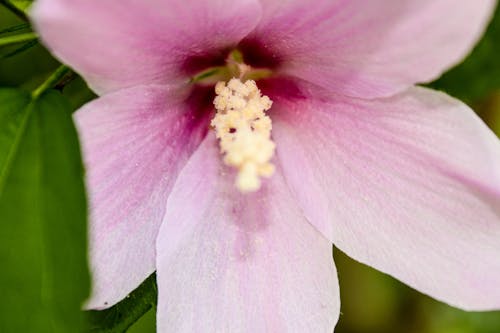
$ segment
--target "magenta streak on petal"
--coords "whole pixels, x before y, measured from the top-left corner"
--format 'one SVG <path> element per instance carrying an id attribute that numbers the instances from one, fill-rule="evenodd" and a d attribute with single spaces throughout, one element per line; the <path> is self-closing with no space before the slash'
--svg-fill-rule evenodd
<path id="1" fill-rule="evenodd" d="M 180 68 L 182 72 L 189 76 L 192 76 L 209 68 L 219 66 L 223 66 L 226 64 L 226 60 L 229 54 L 230 50 L 229 48 L 224 48 L 222 49 L 218 49 L 211 51 L 205 51 L 200 54 L 194 54 L 189 56 L 184 59 L 180 65 Z"/>
<path id="2" fill-rule="evenodd" d="M 283 60 L 280 56 L 277 50 L 268 48 L 262 43 L 257 39 L 245 39 L 238 45 L 238 49 L 243 53 L 245 63 L 253 67 L 260 68 L 262 67 L 274 70 L 278 69 Z"/>
<path id="3" fill-rule="evenodd" d="M 169 89 L 163 86 L 140 86 L 108 94 L 88 104 L 76 113 L 76 119 L 83 147 L 91 206 L 90 235 L 90 246 L 94 288 L 91 299 L 86 306 L 90 308 L 101 308 L 111 306 L 129 293 L 144 279 L 155 270 L 155 250 L 154 245 L 158 230 L 165 211 L 166 200 L 177 174 L 208 130 L 208 115 L 207 104 L 193 103 L 197 99 L 191 98 L 189 106 L 185 101 L 186 93 L 178 89 Z M 194 92 L 189 96 L 202 95 L 202 92 Z"/>

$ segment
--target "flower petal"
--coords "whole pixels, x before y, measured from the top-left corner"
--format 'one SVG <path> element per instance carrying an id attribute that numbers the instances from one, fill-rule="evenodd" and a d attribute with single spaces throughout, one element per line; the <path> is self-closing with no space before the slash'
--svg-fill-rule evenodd
<path id="1" fill-rule="evenodd" d="M 316 100 L 305 100 L 280 106 L 276 102 L 273 120 L 273 131 L 286 180 L 297 196 L 306 217 L 341 249 L 354 258 L 391 275 L 419 290 L 451 305 L 470 310 L 486 310 L 500 307 L 500 141 L 466 105 L 444 94 L 421 88 L 412 88 L 406 92 L 389 99 L 369 101 L 337 99 L 327 102 Z"/>
<path id="2" fill-rule="evenodd" d="M 339 315 L 339 303 L 338 284 L 331 251 L 331 244 L 304 219 L 279 173 L 274 175 L 259 192 L 245 195 L 238 192 L 234 185 L 234 173 L 221 166 L 221 158 L 214 138 L 210 133 L 180 175 L 168 200 L 167 211 L 157 242 L 157 275 L 159 292 L 157 322 L 159 332 L 331 332 Z"/>
<path id="3" fill-rule="evenodd" d="M 472 0 L 369 0 L 262 0 L 264 16 L 256 30 L 247 40 L 248 46 L 257 44 L 267 50 L 261 53 L 273 56 L 275 63 L 281 63 L 280 69 L 287 74 L 296 76 L 327 88 L 331 91 L 351 96 L 368 98 L 386 96 L 399 92 L 418 82 L 427 82 L 440 76 L 446 69 L 462 60 L 480 37 L 493 11 L 495 0 L 476 1 Z"/>
<path id="4" fill-rule="evenodd" d="M 155 241 L 165 210 L 166 200 L 177 174 L 206 132 L 207 123 L 182 103 L 181 93 L 154 86 L 143 86 L 117 91 L 89 103 L 76 113 L 76 119 L 81 138 L 87 170 L 87 183 L 91 204 L 90 237 L 90 256 L 93 275 L 93 293 L 86 307 L 93 308 L 102 308 L 110 306 L 122 299 L 155 270 Z"/>
<path id="5" fill-rule="evenodd" d="M 37 30 L 46 44 L 57 57 L 83 75 L 95 92 L 100 93 L 140 84 L 167 83 L 181 79 L 185 79 L 191 62 L 213 61 L 224 56 L 220 51 L 239 42 L 247 33 L 251 31 L 259 19 L 261 7 L 257 0 L 219 0 L 215 1 L 193 0 L 105 0 L 37 0 L 32 11 L 32 16 Z"/>

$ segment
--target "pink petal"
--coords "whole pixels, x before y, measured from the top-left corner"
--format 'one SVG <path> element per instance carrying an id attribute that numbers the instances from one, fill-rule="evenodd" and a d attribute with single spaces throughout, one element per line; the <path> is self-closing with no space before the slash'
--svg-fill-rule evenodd
<path id="1" fill-rule="evenodd" d="M 287 182 L 296 194 L 306 217 L 337 246 L 355 259 L 372 266 L 439 300 L 464 309 L 475 310 L 488 310 L 500 307 L 500 166 L 500 142 L 476 115 L 464 104 L 444 94 L 421 88 L 411 88 L 406 92 L 389 99 L 369 101 L 337 99 L 333 98 L 329 101 L 305 100 L 275 106 L 273 131 Z"/>
<path id="2" fill-rule="evenodd" d="M 257 193 L 244 195 L 238 192 L 234 185 L 234 173 L 221 166 L 221 158 L 213 136 L 210 132 L 207 138 L 190 160 L 180 175 L 168 200 L 167 211 L 157 242 L 157 267 L 159 293 L 157 319 L 158 332 L 331 332 L 339 315 L 339 302 L 338 285 L 331 252 L 331 244 L 306 221 L 291 196 L 279 172 Z"/>
<path id="3" fill-rule="evenodd" d="M 32 11 L 32 16 L 37 30 L 46 44 L 57 57 L 83 75 L 92 88 L 99 93 L 140 84 L 161 83 L 171 83 L 176 80 L 185 79 L 192 63 L 203 61 L 214 61 L 219 58 L 223 60 L 223 49 L 236 44 L 251 30 L 259 20 L 261 7 L 257 0 L 219 0 L 215 1 L 193 0 L 104 0 L 37 0 Z"/>
<path id="4" fill-rule="evenodd" d="M 271 62 L 277 64 L 279 69 L 287 74 L 296 76 L 327 88 L 331 91 L 356 97 L 374 97 L 387 96 L 403 90 L 417 82 L 427 82 L 440 76 L 445 70 L 462 60 L 480 37 L 493 11 L 495 0 L 418 0 L 315 0 L 261 0 L 264 8 L 264 16 L 256 30 L 246 42 L 250 46 L 259 45 L 265 49 L 262 53 L 274 58 Z"/>
<path id="5" fill-rule="evenodd" d="M 177 174 L 206 132 L 207 123 L 184 105 L 179 91 L 168 91 L 165 87 L 151 86 L 142 86 L 123 90 L 102 97 L 84 106 L 76 115 L 77 125 L 81 136 L 87 170 L 87 182 L 91 204 L 90 237 L 90 256 L 93 275 L 93 294 L 87 305 L 90 308 L 101 308 L 110 306 L 122 299 L 155 270 L 155 242 L 161 221 L 165 213 L 166 200 Z"/>

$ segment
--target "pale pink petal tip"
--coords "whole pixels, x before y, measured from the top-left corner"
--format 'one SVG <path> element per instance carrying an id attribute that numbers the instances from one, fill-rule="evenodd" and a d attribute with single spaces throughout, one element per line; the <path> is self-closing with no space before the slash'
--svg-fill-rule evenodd
<path id="1" fill-rule="evenodd" d="M 457 307 L 469 310 L 491 310 L 500 308 L 500 162 L 500 142 L 470 108 L 458 101 L 443 94 L 422 88 L 412 88 L 406 92 L 388 99 L 370 101 L 337 99 L 329 102 L 308 100 L 287 105 L 275 113 L 273 130 L 287 182 L 294 191 L 307 218 L 342 250 L 354 258 L 391 275 L 426 294 Z"/>
<path id="2" fill-rule="evenodd" d="M 222 164 L 214 137 L 208 136 L 178 178 L 168 202 L 166 215 L 157 242 L 157 261 L 159 294 L 157 317 L 158 331 L 194 332 L 332 332 L 339 314 L 339 291 L 331 251 L 331 243 L 314 229 L 304 218 L 293 199 L 280 173 L 272 177 L 258 193 L 243 195 L 236 189 L 227 169 Z"/>

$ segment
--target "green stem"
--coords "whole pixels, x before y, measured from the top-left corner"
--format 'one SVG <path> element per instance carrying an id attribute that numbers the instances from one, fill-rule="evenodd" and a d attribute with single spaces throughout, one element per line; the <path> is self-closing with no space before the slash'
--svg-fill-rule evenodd
<path id="1" fill-rule="evenodd" d="M 1 4 L 8 9 L 17 16 L 23 20 L 28 22 L 30 20 L 29 19 L 25 12 L 13 4 L 8 0 L 0 0 L 0 4 Z"/>
<path id="2" fill-rule="evenodd" d="M 13 26 L 0 30 L 0 34 L 8 33 L 17 31 L 27 29 L 31 26 L 27 23 L 22 23 L 24 24 L 21 24 Z"/>
<path id="3" fill-rule="evenodd" d="M 98 311 L 87 311 L 87 317 L 90 325 L 89 332 L 96 333 L 120 333 L 125 332 L 139 319 L 150 310 L 156 307 L 157 297 L 156 274 L 154 273 L 149 277 L 136 289 L 128 296 L 119 303 L 109 309 Z"/>
<path id="4" fill-rule="evenodd" d="M 25 43 L 19 47 L 14 49 L 13 51 L 3 55 L 0 58 L 0 60 L 9 58 L 22 52 L 38 44 L 38 40 L 33 40 Z"/>
<path id="5" fill-rule="evenodd" d="M 203 71 L 203 72 L 197 74 L 193 77 L 191 78 L 190 83 L 215 83 L 218 81 L 224 80 L 224 78 L 228 76 L 228 69 L 224 66 L 216 66 L 218 67 L 213 67 Z"/>
<path id="6" fill-rule="evenodd" d="M 59 83 L 59 82 L 64 76 L 70 72 L 70 68 L 64 65 L 61 65 L 50 77 L 37 88 L 32 92 L 32 99 L 36 99 L 43 93 L 47 90 L 52 88 Z"/>
<path id="7" fill-rule="evenodd" d="M 0 39 L 0 46 L 3 46 L 11 44 L 20 43 L 36 39 L 38 38 L 37 34 L 33 32 L 29 32 L 29 33 L 20 34 L 16 35 L 8 36 L 1 38 Z"/>

